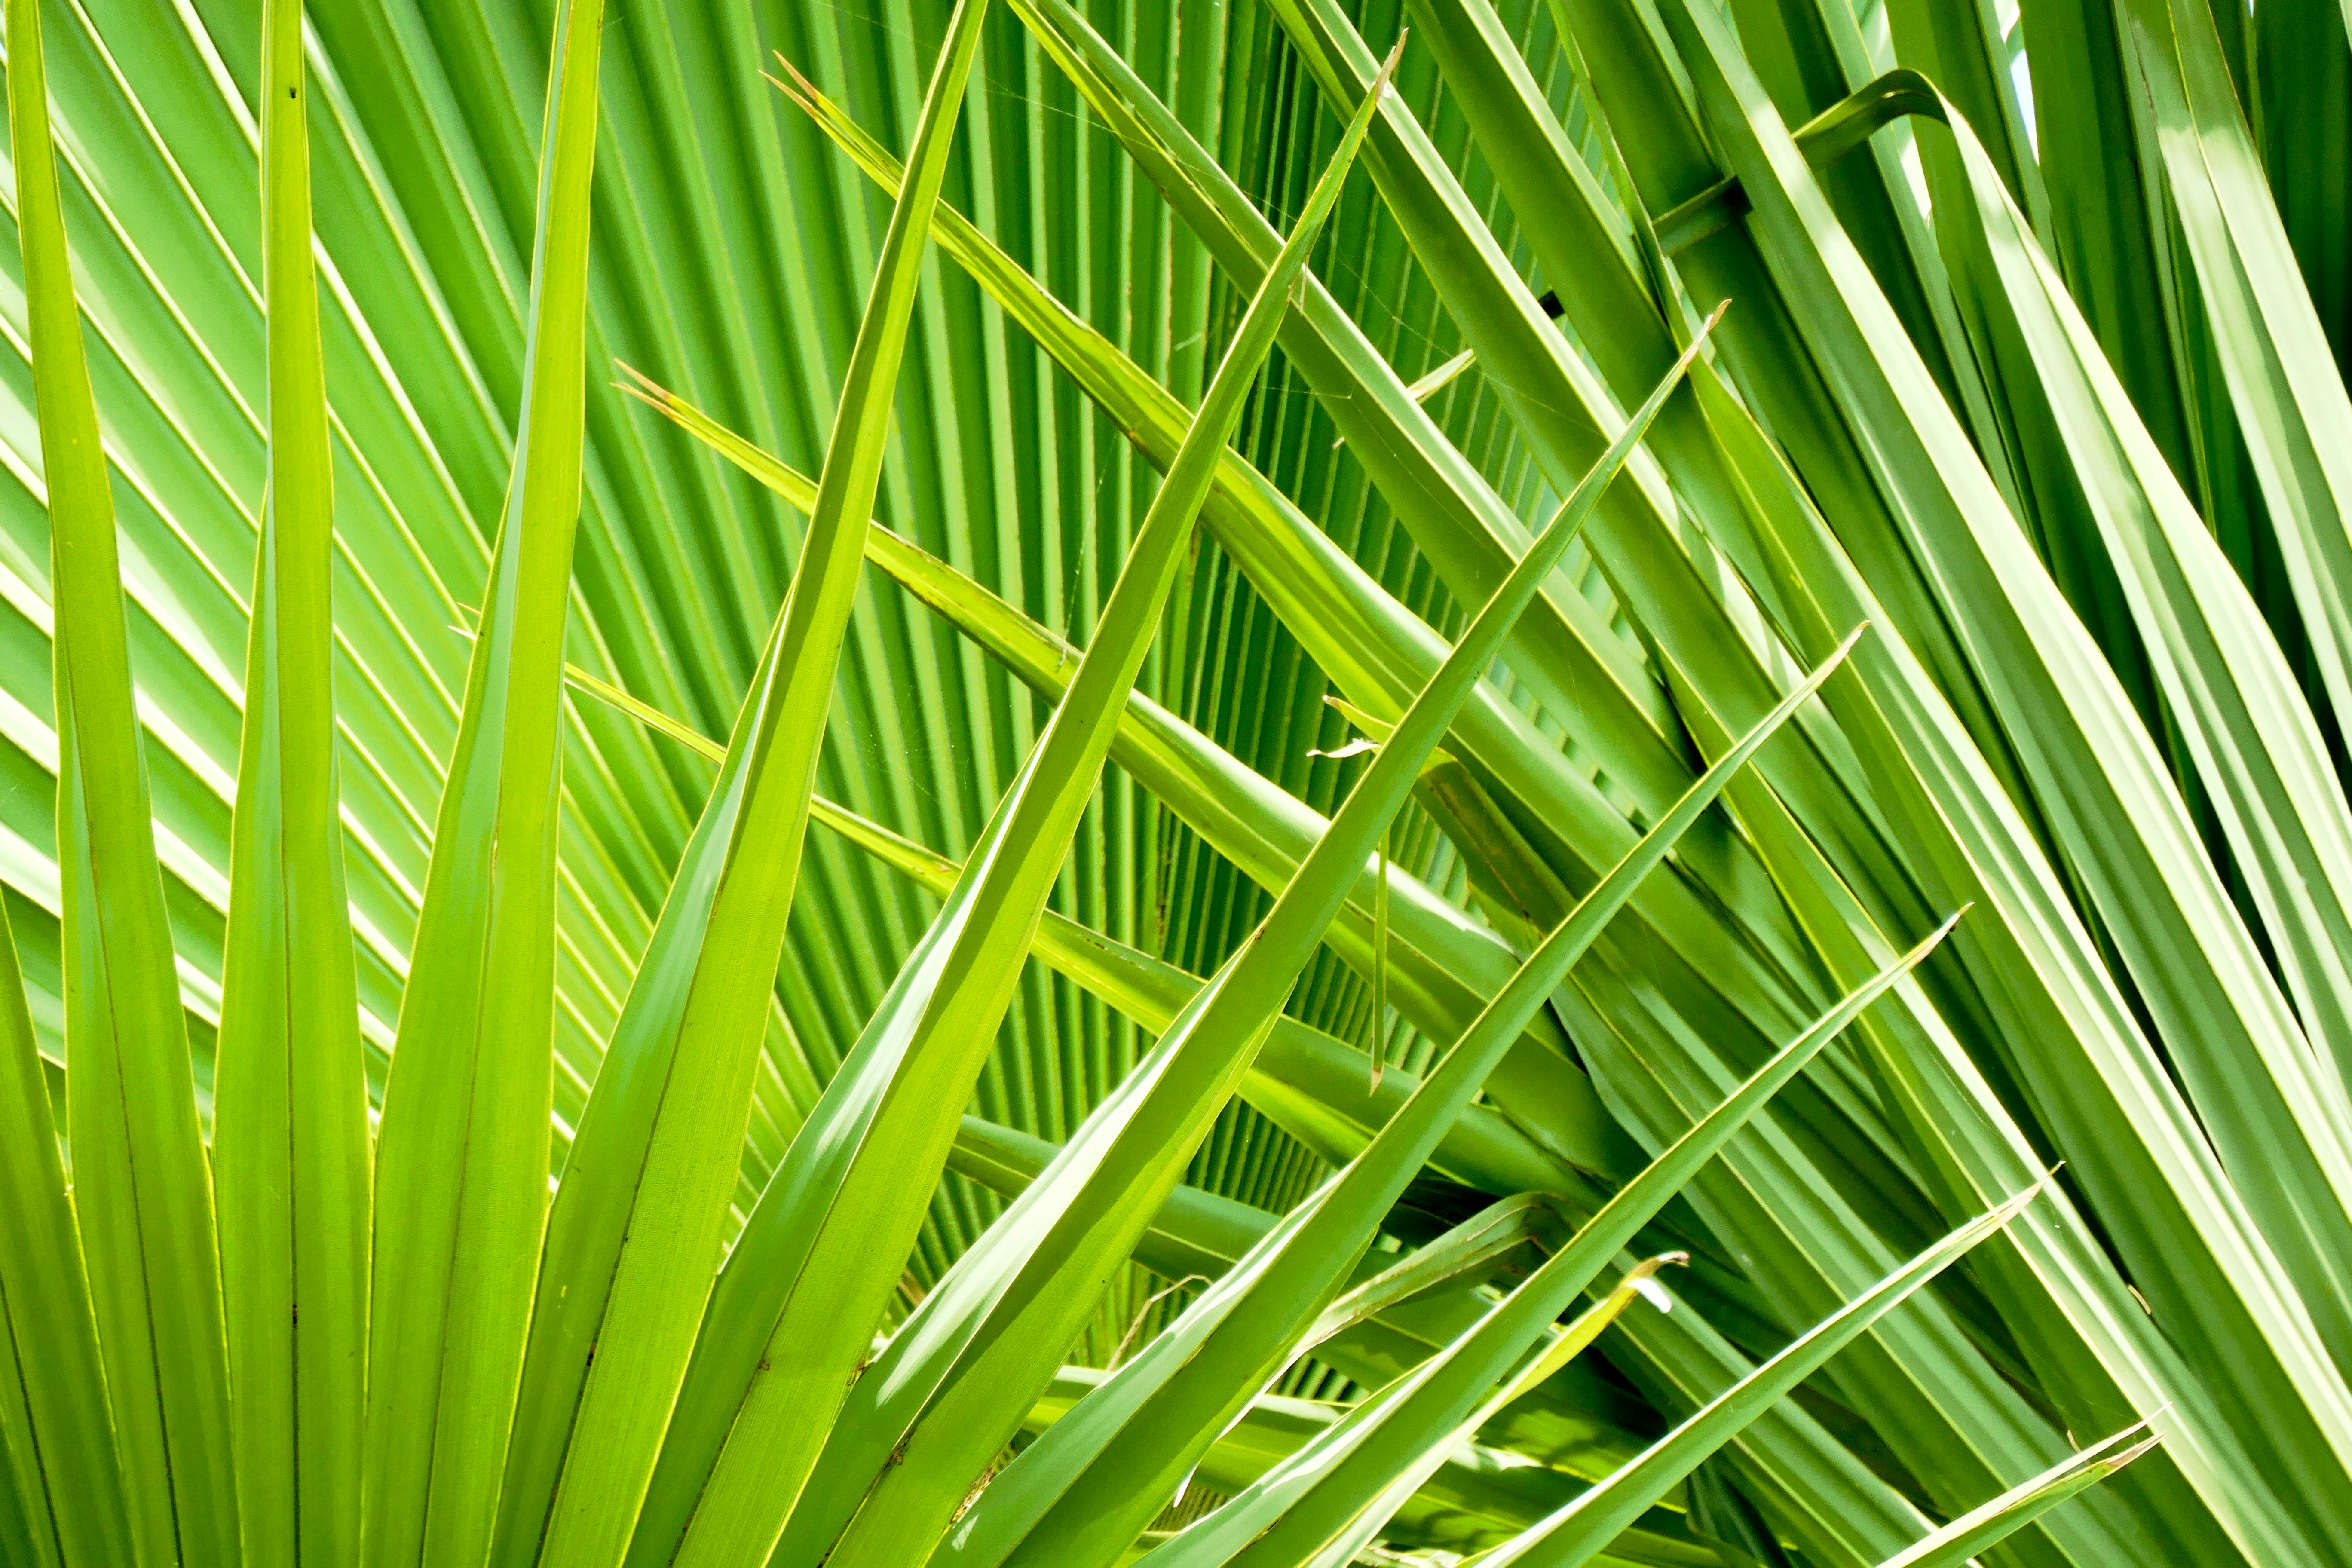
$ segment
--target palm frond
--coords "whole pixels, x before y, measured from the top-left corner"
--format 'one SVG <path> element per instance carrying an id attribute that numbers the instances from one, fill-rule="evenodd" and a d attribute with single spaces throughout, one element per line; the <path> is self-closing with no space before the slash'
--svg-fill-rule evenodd
<path id="1" fill-rule="evenodd" d="M 2352 1566 L 2352 773 L 2346 16 L 2330 0 L 888 0 L 868 7 L 8 0 L 12 249 L 0 383 L 0 1561 L 35 1564 L 831 1565 L 1427 1563 Z"/>

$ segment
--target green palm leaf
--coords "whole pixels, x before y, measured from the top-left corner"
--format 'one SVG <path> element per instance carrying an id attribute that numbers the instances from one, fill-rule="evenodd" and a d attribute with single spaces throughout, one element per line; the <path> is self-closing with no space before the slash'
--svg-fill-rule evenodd
<path id="1" fill-rule="evenodd" d="M 986 5 L 974 0 L 952 27 L 916 145 L 916 176 L 898 208 L 859 334 L 793 585 L 707 806 L 623 1012 L 574 1148 L 579 1189 L 559 1200 L 539 1295 L 546 1302 L 516 1420 L 526 1433 L 501 1498 L 500 1556 L 509 1561 L 617 1562 L 627 1551 L 717 1264 L 778 952 L 793 893 L 819 740 L 856 584 L 862 530 L 879 477 L 896 378 L 935 198 Z M 598 1373 L 589 1360 L 599 1345 L 614 1351 Z"/>
<path id="2" fill-rule="evenodd" d="M 1595 1561 L 1696 1567 L 2352 1565 L 2352 815 L 2346 766 L 2347 13 L 2331 0 L 887 0 L 863 7 L 12 0 L 9 282 L 0 306 L 0 1561 L 30 1564 L 703 1563 Z M 1645 1309 L 1628 1279 L 1672 1255 L 1674 1310 Z"/>
<path id="3" fill-rule="evenodd" d="M 231 841 L 232 884 L 253 891 L 232 903 L 224 957 L 213 1139 L 244 1559 L 247 1563 L 349 1563 L 357 1555 L 367 1341 L 370 1153 L 367 1106 L 335 770 L 331 593 L 332 461 L 311 250 L 310 168 L 299 5 L 272 6 L 263 38 L 265 297 L 268 305 L 270 460 L 245 681 L 247 710 Z"/>
<path id="4" fill-rule="evenodd" d="M 40 440 L 52 533 L 51 584 L 58 606 L 55 660 L 63 985 L 68 1058 L 68 1121 L 77 1174 L 77 1208 L 137 1552 L 148 1558 L 235 1562 L 238 1537 L 211 1176 L 204 1156 L 133 702 L 113 502 L 85 353 L 56 171 L 38 5 L 21 0 L 7 9 L 11 130 Z"/>
<path id="5" fill-rule="evenodd" d="M 6 1150 L 0 1184 L 7 1224 L 0 1242 L 0 1301 L 10 1342 L 5 1417 L 0 1423 L 14 1473 L 9 1479 L 19 1518 L 12 1541 L 36 1563 L 68 1565 L 126 1561 L 131 1552 L 122 1479 L 79 1241 L 67 1194 L 51 1111 L 11 934 L 0 953 L 0 1029 L 5 1029 L 7 1060 L 0 1065 L 0 1131 Z"/>
<path id="6" fill-rule="evenodd" d="M 436 832 L 380 1133 L 375 1187 L 362 1559 L 369 1563 L 478 1562 L 489 1544 L 529 1321 L 532 1278 L 544 1228 L 554 1003 L 557 810 L 567 591 L 581 490 L 589 189 L 596 136 L 602 5 L 587 0 L 559 12 L 536 210 L 527 372 L 513 469 Z"/>
<path id="7" fill-rule="evenodd" d="M 818 1355 L 802 1378 L 836 1376 L 856 1360 L 863 1321 L 854 1274 L 825 1258 L 861 1256 L 863 1271 L 888 1270 L 917 1211 L 904 1176 L 944 1163 L 942 1112 L 970 1088 L 981 1043 L 1010 999 L 1011 960 L 1025 951 L 1050 883 L 1116 731 L 1111 716 L 1125 701 L 1154 631 L 1224 442 L 1361 134 L 1360 123 L 1318 185 L 1280 263 L 1259 290 L 1146 520 L 1086 657 L 1077 663 L 1059 706 L 941 913 L 843 1071 L 843 1086 L 875 1085 L 872 1104 L 843 1096 L 844 1116 L 867 1119 L 858 1159 L 821 1198 L 789 1160 L 750 1222 L 751 1248 L 774 1247 L 763 1225 L 809 1250 L 785 1278 L 714 1304 L 713 1319 L 728 1330 L 746 1312 L 766 1343 L 756 1368 L 712 1366 L 718 1414 L 742 1406 L 715 1455 L 678 1444 L 670 1449 L 673 1476 L 699 1493 L 678 1551 L 691 1561 L 740 1549 L 737 1536 L 764 1553 L 782 1531 L 802 1489 L 778 1487 L 775 1473 L 814 1468 L 824 1431 L 806 1423 L 807 1394 L 787 1379 L 759 1376 L 781 1361 L 802 1361 L 814 1324 L 836 1335 L 833 1365 Z M 896 1528 L 937 1529 L 969 1481 L 927 1505 L 919 1500 L 887 1514 Z"/>
<path id="8" fill-rule="evenodd" d="M 2148 1437 L 2131 1442 L 2141 1428 L 2135 1427 L 2104 1439 L 1955 1521 L 1882 1564 L 1880 1568 L 1955 1568 L 2083 1489 L 2096 1485 L 2152 1449 L 2160 1439 Z"/>

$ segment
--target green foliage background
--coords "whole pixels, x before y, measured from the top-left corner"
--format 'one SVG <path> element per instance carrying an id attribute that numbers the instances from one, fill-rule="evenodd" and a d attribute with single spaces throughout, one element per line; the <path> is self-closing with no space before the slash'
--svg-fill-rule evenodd
<path id="1" fill-rule="evenodd" d="M 1018 0 L 982 22 L 939 198 L 1184 410 L 1199 406 L 1269 257 L 1219 200 L 1289 232 L 1361 96 L 1369 65 L 1409 28 L 1395 102 L 1308 262 L 1360 347 L 1303 316 L 1255 374 L 1232 448 L 1359 571 L 1281 542 L 1233 470 L 1193 536 L 1134 688 L 1237 769 L 1172 800 L 1115 746 L 1045 905 L 1134 951 L 1207 976 L 1249 946 L 1301 844 L 1720 298 L 1734 301 L 1690 387 L 1567 554 L 1382 843 L 1414 889 L 1387 952 L 1368 876 L 1281 1008 L 1413 1083 L 1677 796 L 1868 615 L 1868 637 L 1816 703 L 1706 812 L 1576 977 L 1507 1032 L 1561 1087 L 1492 1083 L 1471 1113 L 1490 1146 L 1525 1154 L 1574 1226 L 1841 999 L 1975 900 L 1959 934 L 1667 1208 L 1641 1248 L 1698 1252 L 1686 1342 L 1614 1327 L 1385 1525 L 1218 1555 L 1169 1534 L 1475 1322 L 1564 1237 L 1447 1271 L 1434 1300 L 1387 1304 L 1419 1350 L 1353 1340 L 1278 1358 L 1168 1513 L 1087 1526 L 1075 1501 L 995 1561 L 1116 1561 L 1147 1522 L 1169 1565 L 1489 1549 L 1489 1561 L 1871 1564 L 2141 1418 L 2168 1446 L 1986 1559 L 2001 1563 L 2352 1563 L 2352 50 L 2333 0 Z M 954 8 L 946 0 L 608 0 L 594 90 L 578 531 L 562 651 L 583 676 L 715 741 L 735 732 L 799 566 L 808 512 L 671 412 L 821 475 L 895 209 L 775 79 L 794 69 L 893 156 L 909 157 Z M 552 123 L 550 44 L 570 4 L 351 0 L 300 23 L 318 299 L 317 363 L 331 416 L 334 763 L 355 955 L 359 1047 L 381 1106 L 471 662 L 506 669 L 530 614 L 486 613 L 500 516 L 569 515 L 515 477 Z M 130 665 L 197 1125 L 211 1139 L 257 544 L 268 506 L 260 0 L 76 0 L 42 7 L 65 233 L 118 524 Z M 1173 454 L 1134 436 L 941 242 L 922 251 L 875 521 L 945 564 L 931 596 L 864 572 L 834 672 L 815 794 L 961 861 L 987 837 L 1055 708 L 984 598 L 1084 648 Z M 0 868 L 34 1060 L 81 1186 L 67 1107 L 88 967 L 121 928 L 60 794 L 59 590 L 30 312 L 63 297 L 0 244 Z M 583 685 L 563 696 L 552 943 L 552 1138 L 558 1179 L 689 840 L 724 773 L 707 753 Z M 1015 1448 L 1139 1356 L 1272 1216 L 1301 1210 L 1398 1102 L 1263 1076 L 1161 1153 L 1192 1204 L 1107 1279 L 1052 1275 L 1083 1292 L 1051 1385 L 999 1391 Z M 817 815 L 748 1082 L 731 1239 L 940 917 L 945 870 L 928 888 Z M 1030 959 L 893 1290 L 846 1305 L 885 1332 L 975 1266 L 1013 1178 L 1074 1144 L 1154 1034 L 1102 995 Z M 1937 1238 L 2066 1166 L 2021 1223 L 1764 1415 L 1669 1475 L 1618 1467 Z M 22 1371 L 61 1352 L 31 1316 L 46 1178 L 0 1170 L 20 1238 L 0 1278 L 13 1338 L 0 1561 L 94 1562 Z M 327 1561 L 316 1537 L 285 1557 L 193 1502 L 194 1427 L 158 1416 L 172 1466 L 111 1399 L 138 1560 Z M 1521 1187 L 1457 1145 L 1397 1172 L 1370 1263 L 1334 1254 L 1324 1295 L 1425 1250 Z M 1175 206 L 1067 69 L 1081 22 L 1230 184 Z M 1597 1484 L 1641 1517 L 1596 1560 L 1538 1523 Z M 981 1521 L 986 1467 L 904 1465 L 929 1502 Z M 184 1099 L 173 1076 L 130 1090 L 125 1171 Z M 426 1542 L 422 1561 L 528 1563 L 541 1538 Z M 692 1562 L 765 1562 L 773 1539 L 688 1544 Z M 504 1409 L 477 1423 L 484 1478 L 508 1451 Z M 814 1563 L 808 1501 L 772 1561 Z"/>

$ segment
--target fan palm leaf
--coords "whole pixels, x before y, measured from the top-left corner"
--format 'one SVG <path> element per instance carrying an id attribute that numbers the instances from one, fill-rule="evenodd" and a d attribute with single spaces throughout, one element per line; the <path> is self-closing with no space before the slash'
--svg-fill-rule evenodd
<path id="1" fill-rule="evenodd" d="M 0 1561 L 30 1564 L 1212 1563 L 2352 1563 L 2352 829 L 2343 716 L 2351 700 L 2346 14 L 2326 0 L 884 0 L 871 7 L 256 0 L 8 0 L 11 273 L 0 381 Z"/>

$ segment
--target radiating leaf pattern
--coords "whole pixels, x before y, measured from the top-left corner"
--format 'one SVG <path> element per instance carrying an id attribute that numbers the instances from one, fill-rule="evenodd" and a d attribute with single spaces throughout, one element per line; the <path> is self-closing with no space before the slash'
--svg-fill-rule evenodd
<path id="1" fill-rule="evenodd" d="M 0 460 L 0 1563 L 723 1565 L 1456 1563 L 2352 1565 L 2352 592 L 2350 16 L 2336 0 L 9 0 Z"/>

